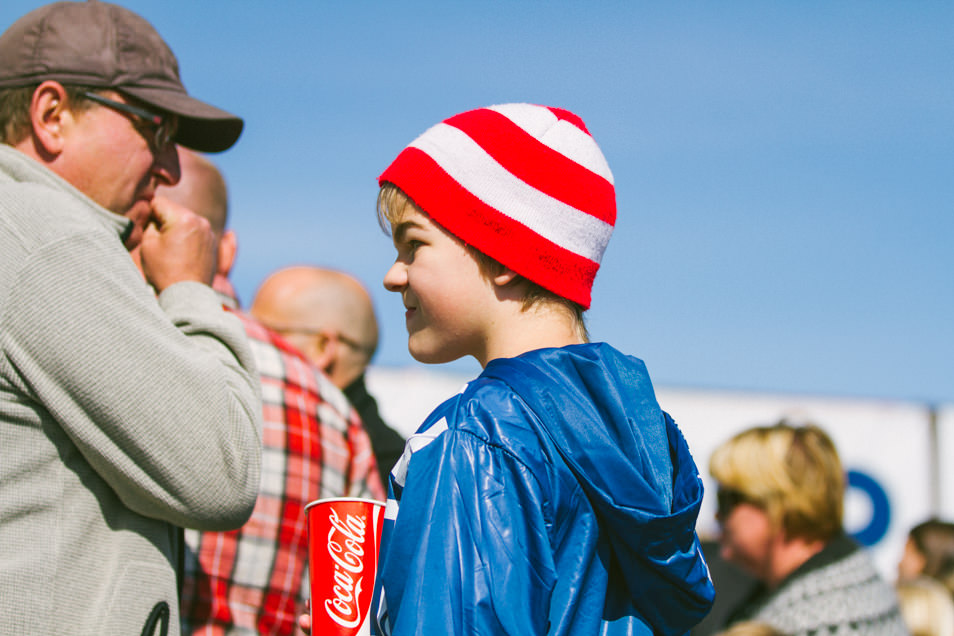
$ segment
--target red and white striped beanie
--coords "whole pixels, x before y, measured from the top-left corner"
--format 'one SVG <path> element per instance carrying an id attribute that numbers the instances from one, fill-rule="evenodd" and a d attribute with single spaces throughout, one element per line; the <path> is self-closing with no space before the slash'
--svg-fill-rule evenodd
<path id="1" fill-rule="evenodd" d="M 615 223 L 616 207 L 613 177 L 603 154 L 579 117 L 564 109 L 527 104 L 505 104 L 460 113 L 427 130 L 400 153 L 379 178 L 379 184 L 393 183 L 447 231 L 515 272 L 557 294 L 589 308 L 592 283 Z"/>

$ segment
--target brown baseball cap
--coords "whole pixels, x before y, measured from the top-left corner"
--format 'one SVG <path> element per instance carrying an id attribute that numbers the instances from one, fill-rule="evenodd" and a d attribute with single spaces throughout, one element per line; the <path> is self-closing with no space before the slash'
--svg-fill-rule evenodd
<path id="1" fill-rule="evenodd" d="M 64 1 L 45 5 L 21 17 L 0 36 L 0 88 L 26 86 L 52 80 L 68 84 L 114 89 L 144 103 L 180 117 L 175 142 L 198 151 L 215 152 L 226 150 L 238 140 L 243 128 L 243 121 L 239 117 L 189 96 L 180 79 L 178 63 L 172 51 L 153 27 L 142 17 L 120 6 L 96 0 L 82 2 Z"/>

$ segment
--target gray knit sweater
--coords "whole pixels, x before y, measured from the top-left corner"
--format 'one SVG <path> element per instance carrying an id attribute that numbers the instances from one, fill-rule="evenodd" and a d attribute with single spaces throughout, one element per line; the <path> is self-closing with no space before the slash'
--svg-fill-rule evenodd
<path id="1" fill-rule="evenodd" d="M 740 620 L 754 620 L 769 623 L 789 636 L 908 636 L 908 631 L 899 610 L 896 595 L 893 589 L 878 573 L 869 555 L 849 538 L 843 535 L 837 538 L 792 574 L 773 591 L 762 590 L 734 618 L 733 622 Z"/>
<path id="2" fill-rule="evenodd" d="M 253 363 L 240 321 L 223 311 L 212 288 L 187 281 L 167 288 L 157 300 L 133 265 L 120 240 L 130 222 L 103 209 L 46 168 L 10 147 L 0 145 L 0 635 L 67 634 L 137 636 L 154 608 L 168 607 L 169 634 L 179 634 L 175 566 L 178 547 L 176 525 L 214 530 L 238 527 L 248 518 L 258 494 L 260 464 L 260 402 Z"/>

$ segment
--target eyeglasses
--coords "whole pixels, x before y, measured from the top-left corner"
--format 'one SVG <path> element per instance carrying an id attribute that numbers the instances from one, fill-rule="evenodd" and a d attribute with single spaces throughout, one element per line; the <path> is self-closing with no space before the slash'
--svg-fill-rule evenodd
<path id="1" fill-rule="evenodd" d="M 156 152 L 161 152 L 172 140 L 176 133 L 178 119 L 174 116 L 166 116 L 126 103 L 113 100 L 96 93 L 85 91 L 82 94 L 85 98 L 117 111 L 134 115 L 142 119 L 146 124 L 154 129 L 151 141 Z"/>
<path id="2" fill-rule="evenodd" d="M 269 323 L 262 323 L 268 328 L 279 333 L 295 333 L 305 335 L 317 335 L 325 332 L 327 330 L 313 328 L 271 324 Z M 336 339 L 358 352 L 370 356 L 374 353 L 374 349 L 336 331 Z"/>
<path id="3" fill-rule="evenodd" d="M 719 488 L 717 491 L 717 505 L 716 518 L 721 521 L 725 520 L 740 503 L 750 503 L 751 499 L 741 492 L 741 491 L 729 488 Z"/>

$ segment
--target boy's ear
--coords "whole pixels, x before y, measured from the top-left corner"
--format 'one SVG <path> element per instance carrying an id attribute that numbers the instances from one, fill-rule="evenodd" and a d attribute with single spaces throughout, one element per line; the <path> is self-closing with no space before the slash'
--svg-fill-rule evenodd
<path id="1" fill-rule="evenodd" d="M 500 271 L 494 275 L 492 279 L 494 284 L 499 287 L 502 287 L 511 284 L 515 279 L 519 278 L 519 274 L 508 268 L 501 266 Z"/>

